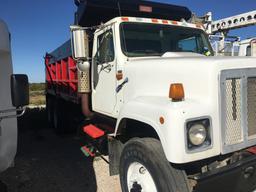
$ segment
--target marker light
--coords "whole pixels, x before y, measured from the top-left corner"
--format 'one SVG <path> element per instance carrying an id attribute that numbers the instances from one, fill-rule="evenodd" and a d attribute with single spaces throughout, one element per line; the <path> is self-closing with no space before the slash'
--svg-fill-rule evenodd
<path id="1" fill-rule="evenodd" d="M 122 19 L 121 17 L 122 21 L 129 21 L 129 18 L 127 17 L 122 17 Z"/>
<path id="2" fill-rule="evenodd" d="M 183 85 L 184 84 L 178 83 L 174 83 L 176 84 L 172 84 L 170 85 L 169 94 L 169 98 L 176 102 L 184 100 L 185 96 Z"/>
<path id="3" fill-rule="evenodd" d="M 151 13 L 152 11 L 152 7 L 148 6 L 141 5 L 140 4 L 139 9 L 140 12 L 144 12 Z"/>

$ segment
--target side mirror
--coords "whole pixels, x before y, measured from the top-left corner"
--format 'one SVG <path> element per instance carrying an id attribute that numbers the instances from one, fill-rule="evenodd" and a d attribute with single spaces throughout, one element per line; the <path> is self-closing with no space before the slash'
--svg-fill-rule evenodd
<path id="1" fill-rule="evenodd" d="M 87 60 L 87 59 L 89 56 L 89 43 L 88 36 L 85 29 L 79 26 L 76 26 L 74 25 L 70 27 L 71 33 L 71 37 L 72 51 L 72 55 L 75 60 Z"/>
<path id="2" fill-rule="evenodd" d="M 12 105 L 17 108 L 22 107 L 28 105 L 29 105 L 29 84 L 27 75 L 18 74 L 16 75 L 11 75 L 11 89 Z"/>

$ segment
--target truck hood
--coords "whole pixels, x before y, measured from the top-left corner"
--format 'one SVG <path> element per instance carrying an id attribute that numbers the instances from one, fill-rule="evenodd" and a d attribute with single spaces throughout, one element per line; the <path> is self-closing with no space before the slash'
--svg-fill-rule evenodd
<path id="1" fill-rule="evenodd" d="M 209 98 L 218 96 L 219 88 L 219 75 L 222 70 L 249 68 L 256 68 L 256 58 L 246 57 L 205 57 L 191 56 L 187 57 L 173 56 L 169 57 L 166 55 L 165 57 L 153 58 L 134 58 L 127 61 L 124 66 L 124 76 L 128 78 L 129 82 L 124 87 L 124 101 L 128 101 L 133 98 L 141 96 L 159 96 L 168 98 L 170 84 L 175 83 L 182 83 L 184 87 L 186 99 L 200 99 L 205 101 Z"/>

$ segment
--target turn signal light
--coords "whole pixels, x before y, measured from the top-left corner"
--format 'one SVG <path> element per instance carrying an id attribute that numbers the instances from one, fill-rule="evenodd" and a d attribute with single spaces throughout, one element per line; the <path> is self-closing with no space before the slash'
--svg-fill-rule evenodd
<path id="1" fill-rule="evenodd" d="M 170 85 L 169 94 L 169 98 L 176 102 L 184 100 L 185 96 L 183 85 L 184 84 L 178 83 L 174 83 L 176 84 L 172 84 Z"/>

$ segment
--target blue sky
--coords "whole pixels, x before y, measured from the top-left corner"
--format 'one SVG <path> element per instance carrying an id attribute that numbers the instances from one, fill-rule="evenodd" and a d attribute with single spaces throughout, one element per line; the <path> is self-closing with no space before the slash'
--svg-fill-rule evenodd
<path id="1" fill-rule="evenodd" d="M 69 25 L 73 23 L 74 13 L 76 8 L 72 0 L 13 0 L 9 1 L 5 0 L 0 0 L 0 18 L 6 21 L 12 34 L 12 43 L 14 72 L 17 73 L 27 73 L 31 82 L 44 82 L 44 68 L 43 57 L 46 51 L 50 52 L 69 38 Z M 214 19 L 217 19 L 227 17 L 256 9 L 256 0 L 209 0 L 205 1 L 199 0 L 159 0 L 159 2 L 166 2 L 179 5 L 183 5 L 188 7 L 199 16 L 204 14 L 209 11 L 212 11 Z M 256 36 L 256 26 L 246 28 L 232 31 L 231 35 L 237 35 L 243 38 Z"/>

